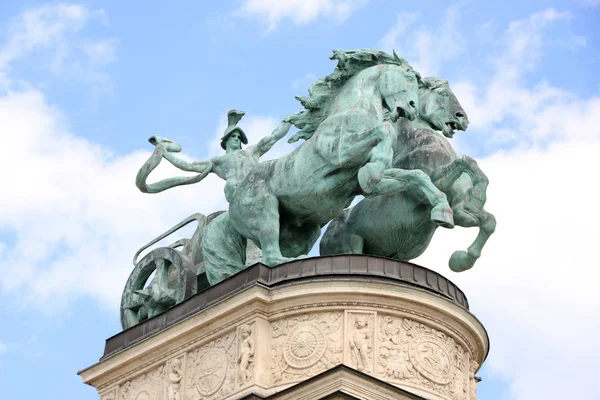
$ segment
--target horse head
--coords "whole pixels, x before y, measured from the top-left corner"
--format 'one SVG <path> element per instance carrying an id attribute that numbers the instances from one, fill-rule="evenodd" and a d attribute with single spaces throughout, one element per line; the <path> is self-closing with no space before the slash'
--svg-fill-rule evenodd
<path id="1" fill-rule="evenodd" d="M 423 78 L 419 88 L 419 118 L 426 123 L 433 129 L 441 131 L 445 137 L 452 138 L 456 130 L 466 130 L 469 122 L 466 113 L 450 88 L 447 81 L 436 78 Z"/>
<path id="2" fill-rule="evenodd" d="M 390 65 L 386 65 L 380 75 L 377 81 L 377 87 L 382 98 L 383 105 L 390 113 L 390 120 L 395 123 L 399 117 L 404 117 L 412 121 L 416 118 L 418 107 L 418 75 L 410 66 Z"/>

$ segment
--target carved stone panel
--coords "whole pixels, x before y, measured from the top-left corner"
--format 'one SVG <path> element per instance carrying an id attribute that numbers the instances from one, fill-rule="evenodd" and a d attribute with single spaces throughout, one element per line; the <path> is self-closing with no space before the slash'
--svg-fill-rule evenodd
<path id="1" fill-rule="evenodd" d="M 406 328 L 402 325 L 403 321 L 402 319 L 389 316 L 381 316 L 379 319 L 379 340 L 378 353 L 376 359 L 376 375 L 384 379 L 388 379 L 407 380 L 416 378 L 417 373 L 410 361 L 408 353 L 408 349 L 410 341 Z"/>
<path id="2" fill-rule="evenodd" d="M 468 371 L 466 365 L 468 358 L 468 354 L 457 344 L 455 344 L 455 348 L 453 353 L 454 369 L 454 378 L 452 384 L 453 385 L 452 392 L 452 400 L 457 400 L 468 399 Z"/>
<path id="3" fill-rule="evenodd" d="M 115 400 L 117 399 L 116 388 L 115 388 L 102 395 L 101 396 L 101 400 Z"/>
<path id="4" fill-rule="evenodd" d="M 234 391 L 235 383 L 236 347 L 237 340 L 235 331 L 187 353 L 186 390 L 186 400 L 214 400 L 222 398 Z"/>
<path id="5" fill-rule="evenodd" d="M 254 323 L 241 325 L 237 329 L 237 361 L 236 365 L 238 386 L 243 386 L 254 382 L 254 374 L 255 364 L 254 360 L 255 356 L 256 335 L 255 330 Z"/>
<path id="6" fill-rule="evenodd" d="M 280 320 L 271 323 L 271 340 L 270 369 L 272 382 L 276 384 L 299 380 L 308 378 L 342 363 L 343 347 L 343 331 L 342 326 L 343 312 L 325 312 L 319 313 L 305 314 L 298 316 Z"/>
<path id="7" fill-rule="evenodd" d="M 346 350 L 346 364 L 362 372 L 369 373 L 373 373 L 373 358 L 375 343 L 375 325 L 376 313 L 372 312 L 352 311 L 346 311 L 346 334 L 345 338 Z"/>
<path id="8" fill-rule="evenodd" d="M 475 374 L 479 368 L 479 364 L 475 361 L 474 360 L 470 360 L 469 369 L 469 400 L 478 400 L 476 393 L 477 378 Z"/>
<path id="9" fill-rule="evenodd" d="M 171 360 L 167 364 L 167 368 L 165 376 L 166 384 L 166 400 L 183 400 L 183 388 L 184 366 L 184 357 L 180 356 Z"/>
<path id="10" fill-rule="evenodd" d="M 120 388 L 119 392 L 120 400 L 162 400 L 164 391 L 164 364 L 159 367 L 130 380 L 126 381 Z"/>
<path id="11" fill-rule="evenodd" d="M 427 390 L 440 396 L 454 400 L 467 399 L 465 351 L 454 339 L 442 332 L 407 318 L 403 318 L 387 315 L 381 315 L 379 319 L 378 340 L 378 352 L 376 358 L 376 375 L 382 379 L 397 381 L 405 385 Z"/>

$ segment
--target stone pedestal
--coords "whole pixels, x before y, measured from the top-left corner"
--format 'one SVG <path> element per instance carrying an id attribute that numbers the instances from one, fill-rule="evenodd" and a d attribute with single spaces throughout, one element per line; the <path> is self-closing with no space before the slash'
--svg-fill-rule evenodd
<path id="1" fill-rule="evenodd" d="M 257 264 L 153 318 L 107 339 L 104 355 L 98 363 L 80 372 L 84 382 L 97 388 L 101 400 L 300 399 L 391 399 L 415 399 L 474 400 L 476 379 L 474 375 L 488 354 L 489 342 L 484 326 L 469 312 L 466 297 L 456 286 L 435 272 L 413 264 L 366 256 L 338 256 L 303 259 L 273 268 Z"/>

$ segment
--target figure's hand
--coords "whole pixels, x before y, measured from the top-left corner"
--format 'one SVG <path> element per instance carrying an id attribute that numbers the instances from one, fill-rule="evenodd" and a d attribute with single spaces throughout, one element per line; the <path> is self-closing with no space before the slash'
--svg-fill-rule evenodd
<path id="1" fill-rule="evenodd" d="M 311 136 L 312 138 L 312 134 L 307 133 L 301 130 L 300 130 L 289 139 L 288 142 L 289 144 L 296 142 L 301 139 L 308 140 Z"/>
<path id="2" fill-rule="evenodd" d="M 282 122 L 286 123 L 285 122 L 293 124 L 297 124 L 296 123 L 300 117 L 306 113 L 307 112 L 304 110 L 285 116 Z"/>
<path id="3" fill-rule="evenodd" d="M 156 146 L 160 144 L 162 144 L 166 151 L 173 152 L 179 152 L 182 150 L 181 145 L 167 138 L 166 138 L 156 135 L 152 136 L 147 140 L 153 145 Z"/>

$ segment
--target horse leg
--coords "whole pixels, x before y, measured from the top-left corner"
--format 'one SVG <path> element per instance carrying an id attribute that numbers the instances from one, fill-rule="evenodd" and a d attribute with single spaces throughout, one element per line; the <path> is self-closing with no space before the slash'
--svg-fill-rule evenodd
<path id="1" fill-rule="evenodd" d="M 496 226 L 496 221 L 493 215 L 484 210 L 477 213 L 466 211 L 463 207 L 455 211 L 455 220 L 458 226 L 468 227 L 479 226 L 479 231 L 475 240 L 466 251 L 460 250 L 455 251 L 450 258 L 449 263 L 450 269 L 456 272 L 461 272 L 472 268 L 474 264 L 481 254 L 483 248 L 490 236 L 494 233 Z"/>
<path id="2" fill-rule="evenodd" d="M 366 133 L 364 138 L 373 144 L 367 163 L 358 170 L 358 180 L 360 188 L 365 196 L 389 195 L 410 189 L 416 188 L 423 192 L 428 201 L 433 207 L 431 214 L 432 221 L 441 226 L 449 228 L 454 227 L 452 212 L 445 195 L 433 185 L 428 175 L 419 170 L 406 170 L 391 168 L 393 157 L 393 143 L 396 131 L 392 124 L 386 121 Z M 354 149 L 358 149 L 364 153 L 368 143 L 355 143 Z M 349 152 L 341 152 L 348 154 Z"/>
<path id="3" fill-rule="evenodd" d="M 300 224 L 290 223 L 290 219 L 282 218 L 285 220 L 280 222 L 280 234 L 279 243 L 282 254 L 286 257 L 299 257 L 308 254 L 321 235 L 321 226 L 316 223 L 312 223 L 304 221 Z"/>
<path id="4" fill-rule="evenodd" d="M 276 206 L 269 215 L 269 216 L 261 221 L 256 221 L 255 229 L 256 229 L 259 242 L 260 242 L 263 253 L 263 264 L 270 266 L 274 266 L 293 260 L 293 258 L 287 258 L 282 255 L 279 242 L 280 238 L 279 213 Z M 273 200 L 278 201 L 273 195 Z"/>
<path id="5" fill-rule="evenodd" d="M 370 131 L 369 134 L 375 142 L 370 152 L 369 158 L 367 163 L 358 170 L 358 178 L 359 184 L 363 192 L 367 195 L 375 191 L 377 186 L 381 182 L 385 170 L 389 169 L 392 165 L 393 155 L 393 142 L 395 130 L 391 123 L 383 123 Z"/>
<path id="6" fill-rule="evenodd" d="M 349 217 L 354 208 L 345 210 L 331 221 L 321 239 L 319 249 L 319 254 L 323 256 L 327 255 L 350 254 L 363 254 L 364 240 L 362 237 L 355 233 L 352 224 L 348 223 Z"/>
<path id="7" fill-rule="evenodd" d="M 471 178 L 472 186 L 466 190 L 464 197 L 465 209 L 477 212 L 482 211 L 486 200 L 486 193 L 489 182 L 488 178 L 479 167 L 475 160 L 467 156 L 463 156 L 433 172 L 431 176 L 432 181 L 442 192 L 447 193 L 454 187 L 458 179 L 465 173 Z"/>
<path id="8" fill-rule="evenodd" d="M 428 175 L 420 170 L 405 170 L 396 168 L 392 168 L 384 171 L 382 178 L 371 192 L 364 196 L 389 195 L 413 189 L 416 189 L 424 195 L 428 203 L 433 206 L 430 216 L 432 221 L 438 225 L 447 228 L 454 228 L 453 212 L 448 202 L 446 195 L 435 186 Z"/>
<path id="9" fill-rule="evenodd" d="M 252 185 L 243 186 L 237 189 L 230 205 L 229 213 L 234 227 L 242 236 L 254 240 L 261 248 L 263 252 L 263 264 L 273 266 L 292 260 L 292 258 L 283 257 L 280 247 L 280 226 L 279 203 L 277 198 L 274 194 L 270 192 L 264 181 L 258 180 Z"/>
<path id="10" fill-rule="evenodd" d="M 463 156 L 435 171 L 432 175 L 432 180 L 437 187 L 448 194 L 454 211 L 455 221 L 457 225 L 465 227 L 480 227 L 478 235 L 467 251 L 458 250 L 453 253 L 449 261 L 450 268 L 457 273 L 472 268 L 474 264 L 481 254 L 482 249 L 489 238 L 495 230 L 496 222 L 494 216 L 483 209 L 486 201 L 486 192 L 489 180 L 474 160 L 467 156 Z M 468 175 L 468 180 L 463 174 Z"/>

